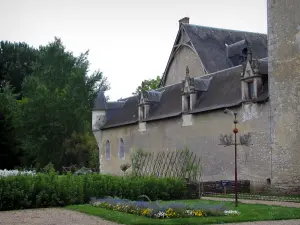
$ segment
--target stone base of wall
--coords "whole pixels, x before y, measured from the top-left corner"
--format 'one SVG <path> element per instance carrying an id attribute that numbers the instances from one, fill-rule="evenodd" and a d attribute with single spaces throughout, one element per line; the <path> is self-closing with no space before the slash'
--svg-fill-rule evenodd
<path id="1" fill-rule="evenodd" d="M 278 195 L 300 195 L 300 185 L 295 184 L 295 185 L 288 183 L 282 183 L 278 182 L 276 183 L 272 183 L 272 184 L 267 181 L 251 181 L 250 189 L 250 193 L 253 194 L 259 194 Z"/>

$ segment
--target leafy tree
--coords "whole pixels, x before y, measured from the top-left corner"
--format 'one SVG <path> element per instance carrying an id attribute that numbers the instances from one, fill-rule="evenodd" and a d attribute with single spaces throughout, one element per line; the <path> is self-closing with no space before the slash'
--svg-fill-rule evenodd
<path id="1" fill-rule="evenodd" d="M 150 90 L 154 90 L 158 88 L 159 86 L 159 84 L 161 80 L 160 76 L 158 76 L 154 79 L 150 79 L 142 81 L 141 85 L 137 87 L 136 91 L 132 93 L 135 95 L 135 94 L 139 94 L 142 90 L 146 91 Z"/>
<path id="2" fill-rule="evenodd" d="M 22 99 L 22 85 L 24 78 L 32 73 L 34 64 L 36 62 L 38 51 L 25 43 L 14 43 L 6 41 L 1 41 L 0 44 L 0 168 L 5 168 L 10 169 L 20 164 L 22 159 L 21 160 L 22 153 L 20 144 L 21 134 L 18 136 L 19 130 L 19 123 L 20 119 L 19 108 L 16 99 Z"/>
<path id="3" fill-rule="evenodd" d="M 8 83 L 14 88 L 13 91 L 18 94 L 17 98 L 21 98 L 22 83 L 25 77 L 29 75 L 33 72 L 33 67 L 37 59 L 38 55 L 38 51 L 32 47 L 25 43 L 14 43 L 6 41 L 1 41 L 0 44 L 0 86 L 3 86 Z"/>
<path id="4" fill-rule="evenodd" d="M 7 84 L 4 84 L 0 89 L 0 169 L 11 169 L 20 164 L 21 151 L 20 146 L 20 141 L 17 133 L 19 126 L 19 118 L 20 109 L 16 100 L 16 96 L 13 93 L 13 88 Z"/>
<path id="5" fill-rule="evenodd" d="M 98 151 L 98 146 L 94 138 L 91 133 L 87 132 L 83 134 L 81 134 L 74 132 L 71 136 L 71 137 L 65 140 L 63 144 L 63 146 L 65 150 L 64 165 L 69 166 L 73 164 L 73 165 L 77 165 L 81 167 L 98 168 L 99 164 Z"/>
<path id="6" fill-rule="evenodd" d="M 56 169 L 60 169 L 65 160 L 66 155 L 63 145 L 66 141 L 72 137 L 73 132 L 84 134 L 91 131 L 91 109 L 96 95 L 99 88 L 105 90 L 109 89 L 109 85 L 106 79 L 100 71 L 96 71 L 92 75 L 88 76 L 89 61 L 87 60 L 88 52 L 83 53 L 79 57 L 75 57 L 72 52 L 67 52 L 60 39 L 55 38 L 54 42 L 50 43 L 46 46 L 40 46 L 38 57 L 31 76 L 27 76 L 24 81 L 23 88 L 24 97 L 21 102 L 22 110 L 22 125 L 24 134 L 24 138 L 22 143 L 26 156 L 27 164 L 32 163 L 42 168 L 50 162 L 53 163 Z"/>

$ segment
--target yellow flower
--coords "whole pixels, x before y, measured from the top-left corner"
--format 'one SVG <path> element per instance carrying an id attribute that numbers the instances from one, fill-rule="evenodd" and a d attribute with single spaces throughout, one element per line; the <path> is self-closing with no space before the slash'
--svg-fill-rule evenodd
<path id="1" fill-rule="evenodd" d="M 175 211 L 171 208 L 168 208 L 167 212 L 166 210 L 166 216 L 169 217 L 175 217 L 176 215 Z"/>
<path id="2" fill-rule="evenodd" d="M 195 216 L 202 217 L 203 216 L 203 212 L 200 210 L 194 210 L 193 212 Z"/>
<path id="3" fill-rule="evenodd" d="M 149 215 L 147 216 L 151 215 L 152 209 L 148 208 L 147 209 L 143 209 L 141 212 L 141 214 L 144 216 L 146 216 Z"/>

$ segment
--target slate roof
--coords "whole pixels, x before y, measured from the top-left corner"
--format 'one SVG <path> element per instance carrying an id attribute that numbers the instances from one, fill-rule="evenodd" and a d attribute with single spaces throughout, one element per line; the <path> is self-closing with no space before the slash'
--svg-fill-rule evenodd
<path id="1" fill-rule="evenodd" d="M 115 108 L 107 109 L 107 121 L 103 127 L 101 129 L 131 124 L 138 122 L 138 96 L 135 95 L 124 100 L 123 106 L 120 108 Z"/>
<path id="2" fill-rule="evenodd" d="M 233 61 L 229 58 L 239 54 L 242 55 L 242 51 L 248 44 L 251 49 L 253 57 L 261 59 L 267 57 L 267 35 L 258 33 L 239 31 L 224 29 L 214 28 L 189 24 L 182 24 L 193 45 L 204 65 L 204 66 L 208 73 L 212 73 L 232 67 L 236 66 L 238 65 L 236 61 Z"/>
<path id="3" fill-rule="evenodd" d="M 264 75 L 268 74 L 267 43 L 267 35 L 263 34 L 215 28 L 201 26 L 188 24 L 182 24 L 183 28 L 189 37 L 192 45 L 195 49 L 208 73 L 208 75 L 194 79 L 194 85 L 197 92 L 196 104 L 192 113 L 197 113 L 229 107 L 237 106 L 242 103 L 241 88 L 241 62 L 245 59 L 247 52 L 247 47 L 250 47 L 253 58 L 259 58 L 259 72 Z M 178 83 L 172 85 L 163 87 L 156 90 L 144 93 L 145 98 L 151 103 L 150 108 L 149 115 L 144 121 L 151 121 L 178 116 L 182 114 L 182 100 L 181 87 L 182 83 Z M 138 112 L 139 96 L 133 96 L 118 102 L 105 102 L 104 93 L 99 93 L 95 102 L 94 110 L 106 109 L 107 115 L 107 121 L 101 129 L 106 129 L 131 124 L 138 123 Z M 257 102 L 266 101 L 268 98 L 268 82 L 265 82 L 258 95 Z M 166 77 L 164 76 L 161 81 L 162 86 Z"/>
<path id="4" fill-rule="evenodd" d="M 98 110 L 105 110 L 106 108 L 106 99 L 104 93 L 104 91 L 99 90 L 99 91 L 94 103 L 93 111 Z"/>
<path id="5" fill-rule="evenodd" d="M 241 58 L 246 57 L 245 53 L 244 51 L 246 47 L 250 47 L 252 52 L 253 58 L 257 58 L 259 59 L 266 58 L 268 53 L 267 48 L 267 35 L 265 34 L 241 31 L 217 28 L 208 27 L 190 24 L 181 24 L 184 30 L 187 34 L 190 39 L 192 45 L 195 49 L 205 68 L 208 74 L 212 73 L 233 67 L 240 65 L 242 62 Z M 160 86 L 163 86 L 166 79 L 166 74 L 164 74 L 161 81 Z"/>
<path id="6" fill-rule="evenodd" d="M 204 76 L 196 78 L 194 79 L 199 83 L 207 84 L 202 90 L 197 92 L 196 104 L 194 110 L 190 112 L 192 114 L 229 107 L 237 106 L 242 103 L 241 88 L 241 74 L 242 67 L 241 65 Z M 152 102 L 150 106 L 149 115 L 144 121 L 151 121 L 168 118 L 182 115 L 182 83 L 178 83 L 173 85 L 167 86 L 156 90 L 156 92 L 161 93 L 161 97 L 159 102 Z M 133 96 L 125 100 L 123 107 L 116 109 L 107 110 L 107 123 L 100 129 L 105 129 L 124 125 L 133 124 L 138 122 L 138 96 Z M 268 82 L 265 82 L 258 95 L 257 102 L 267 101 L 268 97 Z"/>

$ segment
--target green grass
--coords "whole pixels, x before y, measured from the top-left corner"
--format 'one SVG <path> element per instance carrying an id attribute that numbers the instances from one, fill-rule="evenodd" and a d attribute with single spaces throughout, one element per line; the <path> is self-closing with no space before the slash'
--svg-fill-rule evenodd
<path id="1" fill-rule="evenodd" d="M 263 195 L 245 194 L 239 194 L 238 197 L 240 199 L 258 200 L 273 201 L 280 201 L 293 202 L 300 203 L 300 196 L 281 196 L 267 195 Z M 205 197 L 209 197 L 226 198 L 234 198 L 234 194 L 214 194 L 205 196 Z"/>
<path id="2" fill-rule="evenodd" d="M 68 206 L 65 208 L 72 210 L 89 214 L 90 215 L 98 216 L 107 220 L 113 221 L 121 224 L 134 225 L 160 225 L 164 224 L 181 225 L 211 224 L 218 224 L 234 222 L 258 221 L 267 220 L 299 219 L 300 219 L 300 208 L 292 208 L 275 206 L 271 206 L 255 204 L 244 204 L 240 203 L 237 210 L 241 212 L 241 216 L 229 216 L 207 217 L 198 218 L 194 217 L 190 218 L 168 219 L 153 219 L 141 216 L 115 211 L 105 209 L 91 206 L 92 205 L 76 205 Z M 192 204 L 198 202 L 212 204 L 219 204 L 222 202 L 215 201 L 193 200 L 185 200 L 184 202 L 188 204 Z M 228 206 L 235 211 L 234 203 L 228 202 L 221 203 Z"/>

